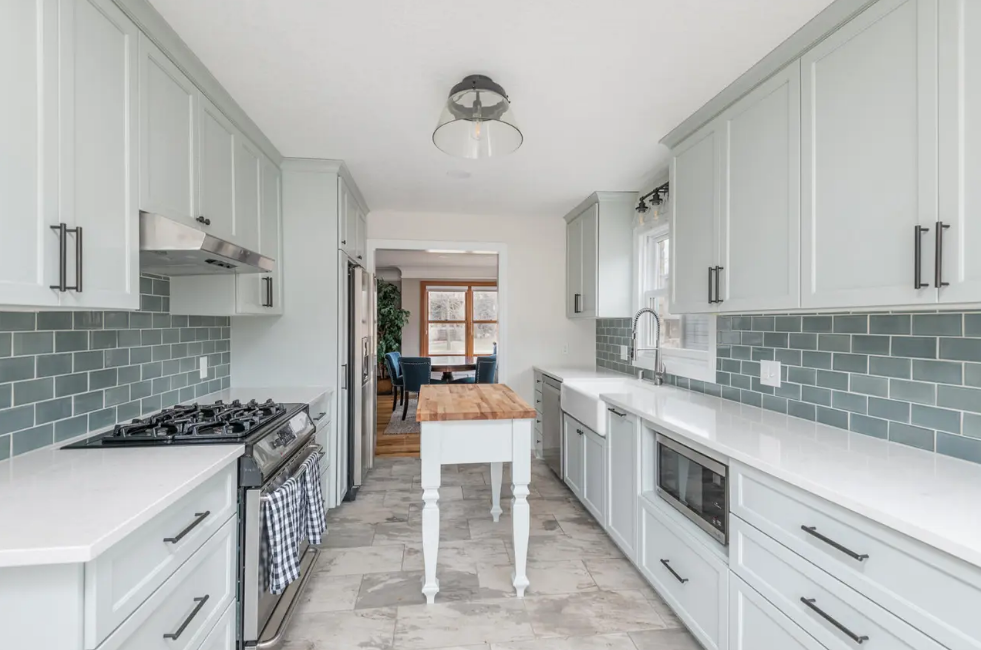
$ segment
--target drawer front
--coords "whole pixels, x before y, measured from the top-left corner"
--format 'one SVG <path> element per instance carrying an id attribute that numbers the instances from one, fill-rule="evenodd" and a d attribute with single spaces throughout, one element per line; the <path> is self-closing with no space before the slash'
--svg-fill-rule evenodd
<path id="1" fill-rule="evenodd" d="M 544 384 L 543 375 L 541 372 L 535 370 L 534 375 L 535 383 L 534 387 L 536 392 L 542 392 Z"/>
<path id="2" fill-rule="evenodd" d="M 231 519 L 197 552 L 142 606 L 113 633 L 99 650 L 197 650 L 208 636 L 229 607 L 235 600 L 236 579 L 237 519 Z"/>
<path id="3" fill-rule="evenodd" d="M 656 507 L 642 501 L 641 514 L 641 528 L 640 567 L 643 573 L 704 646 L 713 650 L 724 650 L 728 647 L 727 622 L 728 615 L 727 598 L 728 569 L 723 562 L 703 548 L 701 543 L 663 516 Z"/>
<path id="4" fill-rule="evenodd" d="M 94 649 L 148 598 L 237 511 L 237 465 L 234 463 L 182 498 L 152 520 L 98 557 L 85 565 L 85 619 L 84 636 L 86 649 Z"/>
<path id="5" fill-rule="evenodd" d="M 737 517 L 731 517 L 731 552 L 730 569 L 827 648 L 831 650 L 853 650 L 858 644 L 869 650 L 943 650 L 941 646 L 861 594 L 843 585 L 836 579 Z"/>
<path id="6" fill-rule="evenodd" d="M 731 506 L 733 513 L 943 644 L 955 650 L 981 650 L 981 623 L 977 603 L 981 602 L 981 571 L 940 552 L 794 487 L 748 468 L 733 466 Z M 860 560 L 851 555 L 868 556 Z"/>
<path id="7" fill-rule="evenodd" d="M 309 411 L 310 417 L 314 419 L 315 423 L 319 426 L 330 422 L 332 418 L 331 407 L 333 393 L 328 392 L 321 397 L 313 401 L 309 405 Z M 325 415 L 319 420 L 317 419 L 322 412 Z"/>
<path id="8" fill-rule="evenodd" d="M 534 406 L 539 415 L 540 416 L 543 411 L 543 394 L 540 386 L 536 387 L 535 396 L 535 402 Z"/>
<path id="9" fill-rule="evenodd" d="M 825 650 L 823 646 L 782 613 L 739 577 L 733 574 L 729 578 L 729 638 L 730 650 L 758 650 L 771 648 L 782 650 Z"/>
<path id="10" fill-rule="evenodd" d="M 234 601 L 225 610 L 215 627 L 208 635 L 198 650 L 235 650 L 236 636 L 236 607 Z"/>

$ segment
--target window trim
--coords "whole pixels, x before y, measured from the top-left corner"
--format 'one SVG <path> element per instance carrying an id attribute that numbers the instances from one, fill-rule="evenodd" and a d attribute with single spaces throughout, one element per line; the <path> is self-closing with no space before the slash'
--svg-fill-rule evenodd
<path id="1" fill-rule="evenodd" d="M 716 347 L 715 343 L 717 339 L 716 314 L 704 314 L 709 318 L 708 331 L 709 349 L 705 351 L 686 348 L 661 348 L 661 357 L 666 373 L 697 380 L 715 382 L 716 378 Z M 649 297 L 666 296 L 670 305 L 674 279 L 674 273 L 669 273 L 669 286 L 661 289 L 645 290 L 645 281 L 647 276 L 645 244 L 648 237 L 671 237 L 670 223 L 663 222 L 637 226 L 634 230 L 634 238 L 632 266 L 634 287 L 634 304 L 635 312 L 648 304 Z M 638 351 L 632 365 L 638 369 L 654 370 L 654 351 Z M 638 341 L 650 341 L 651 318 L 646 318 L 639 323 Z M 669 255 L 674 256 L 675 251 L 672 243 Z"/>
<path id="2" fill-rule="evenodd" d="M 420 356 L 438 358 L 460 356 L 472 357 L 489 356 L 494 353 L 474 354 L 473 344 L 474 326 L 480 324 L 495 324 L 500 332 L 500 320 L 477 320 L 473 318 L 473 293 L 475 288 L 493 287 L 499 290 L 498 282 L 490 280 L 457 281 L 443 280 L 420 281 Z M 429 321 L 428 296 L 431 287 L 435 288 L 444 287 L 465 287 L 465 320 Z M 430 324 L 463 324 L 465 329 L 465 352 L 461 354 L 454 353 L 444 354 L 431 354 L 428 349 Z"/>

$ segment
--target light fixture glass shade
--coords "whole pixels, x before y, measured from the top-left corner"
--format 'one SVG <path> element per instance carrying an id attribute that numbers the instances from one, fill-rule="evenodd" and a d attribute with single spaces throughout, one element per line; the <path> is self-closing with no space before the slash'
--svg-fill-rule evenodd
<path id="1" fill-rule="evenodd" d="M 523 135 L 518 127 L 508 99 L 502 87 L 484 75 L 470 75 L 452 89 L 433 135 L 433 142 L 441 150 L 448 154 L 465 158 L 474 159 L 505 155 L 514 151 L 523 143 Z"/>

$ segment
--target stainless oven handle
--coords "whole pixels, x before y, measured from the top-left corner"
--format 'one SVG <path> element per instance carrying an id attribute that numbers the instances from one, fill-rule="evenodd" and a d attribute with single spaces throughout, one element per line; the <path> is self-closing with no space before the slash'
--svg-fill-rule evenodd
<path id="1" fill-rule="evenodd" d="M 299 583 L 297 586 L 296 595 L 290 603 L 282 619 L 279 627 L 273 637 L 266 641 L 257 643 L 255 647 L 258 650 L 271 650 L 280 646 L 283 641 L 284 635 L 297 606 L 301 599 L 300 596 L 310 576 L 314 573 L 313 568 L 313 563 L 315 563 L 320 550 L 313 546 L 309 546 L 306 553 L 314 553 L 313 562 L 310 567 L 299 579 Z"/>
<path id="2" fill-rule="evenodd" d="M 303 466 L 309 458 L 315 455 L 323 453 L 323 447 L 318 444 L 314 444 L 307 447 L 311 452 L 300 462 L 300 466 L 290 477 L 290 479 L 298 478 L 303 472 Z M 267 501 L 272 497 L 266 493 L 260 496 L 261 501 Z"/>

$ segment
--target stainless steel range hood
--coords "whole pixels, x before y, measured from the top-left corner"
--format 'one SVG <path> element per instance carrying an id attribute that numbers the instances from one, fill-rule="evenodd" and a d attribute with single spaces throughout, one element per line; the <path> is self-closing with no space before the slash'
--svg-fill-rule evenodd
<path id="1" fill-rule="evenodd" d="M 140 211 L 140 271 L 170 276 L 202 275 L 244 273 L 264 273 L 274 271 L 275 260 L 216 237 L 185 223 L 157 214 Z"/>

